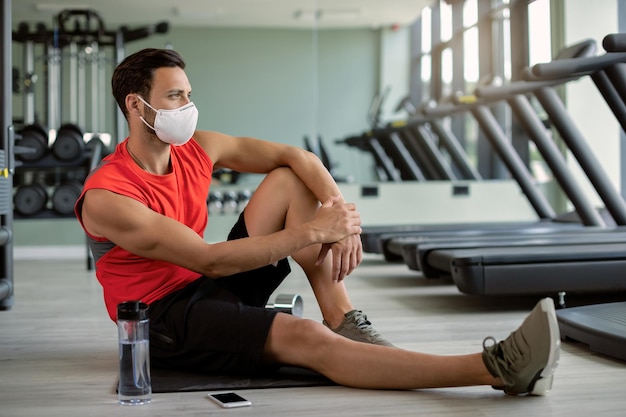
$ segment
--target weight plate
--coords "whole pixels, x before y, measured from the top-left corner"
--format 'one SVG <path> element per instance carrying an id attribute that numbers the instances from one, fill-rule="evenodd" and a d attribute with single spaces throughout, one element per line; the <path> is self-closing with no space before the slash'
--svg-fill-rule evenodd
<path id="1" fill-rule="evenodd" d="M 14 196 L 14 208 L 19 213 L 26 216 L 31 216 L 38 213 L 45 208 L 48 198 L 46 189 L 41 184 L 29 184 L 18 187 Z"/>
<path id="2" fill-rule="evenodd" d="M 32 151 L 25 153 L 16 153 L 16 156 L 23 161 L 35 161 L 40 159 L 48 152 L 48 135 L 46 130 L 42 126 L 35 124 L 31 125 L 27 125 L 17 133 L 22 138 L 16 141 L 17 146 L 30 148 Z"/>
<path id="3" fill-rule="evenodd" d="M 54 210 L 61 214 L 66 215 L 72 214 L 74 210 L 74 206 L 82 191 L 82 187 L 80 184 L 72 182 L 61 184 L 55 188 L 52 197 L 52 206 Z"/>
<path id="4" fill-rule="evenodd" d="M 56 139 L 52 146 L 53 153 L 59 160 L 68 161 L 78 159 L 83 154 L 85 146 L 83 134 L 78 126 L 71 124 L 65 124 L 59 128 Z"/>

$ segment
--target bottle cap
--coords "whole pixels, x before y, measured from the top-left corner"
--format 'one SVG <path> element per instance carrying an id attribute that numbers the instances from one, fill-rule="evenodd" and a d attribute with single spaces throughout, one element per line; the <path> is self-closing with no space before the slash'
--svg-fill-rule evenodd
<path id="1" fill-rule="evenodd" d="M 117 307 L 117 320 L 136 320 L 140 321 L 148 318 L 148 312 L 149 306 L 141 301 L 127 301 L 120 303 Z"/>

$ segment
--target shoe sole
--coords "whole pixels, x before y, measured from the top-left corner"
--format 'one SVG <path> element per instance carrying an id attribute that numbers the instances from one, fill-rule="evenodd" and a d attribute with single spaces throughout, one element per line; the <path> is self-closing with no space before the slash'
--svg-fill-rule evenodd
<path id="1" fill-rule="evenodd" d="M 560 334 L 554 306 L 554 301 L 550 298 L 545 298 L 539 302 L 542 311 L 547 315 L 550 340 L 550 352 L 545 366 L 538 375 L 529 393 L 530 395 L 543 396 L 552 388 L 553 378 L 554 373 L 557 367 L 560 356 Z"/>

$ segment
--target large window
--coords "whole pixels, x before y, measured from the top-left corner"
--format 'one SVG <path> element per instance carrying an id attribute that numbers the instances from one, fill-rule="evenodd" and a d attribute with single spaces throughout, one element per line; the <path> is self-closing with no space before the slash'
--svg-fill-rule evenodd
<path id="1" fill-rule="evenodd" d="M 416 106 L 428 101 L 443 102 L 460 93 L 471 94 L 479 83 L 504 82 L 519 79 L 521 71 L 525 66 L 550 60 L 550 0 L 435 0 L 430 7 L 425 8 L 415 24 L 420 34 L 418 43 L 412 45 L 414 64 L 419 70 L 419 79 L 410 81 L 414 89 L 411 94 Z M 485 178 L 501 178 L 507 175 L 491 148 L 482 137 L 475 121 L 469 113 L 459 113 L 446 119 L 446 123 L 462 144 Z M 526 138 L 516 129 L 506 106 L 502 104 L 492 106 L 493 113 L 505 132 L 527 163 L 536 155 Z"/>

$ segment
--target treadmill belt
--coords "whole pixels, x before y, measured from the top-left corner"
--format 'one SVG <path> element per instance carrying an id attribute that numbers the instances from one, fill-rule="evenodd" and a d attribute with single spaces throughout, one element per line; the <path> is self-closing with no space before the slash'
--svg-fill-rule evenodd
<path id="1" fill-rule="evenodd" d="M 562 339 L 571 339 L 586 344 L 593 351 L 626 361 L 626 302 L 617 302 L 562 309 L 556 312 Z"/>
<path id="2" fill-rule="evenodd" d="M 501 295 L 544 294 L 557 293 L 562 291 L 581 292 L 606 292 L 626 290 L 626 281 L 623 274 L 626 269 L 626 243 L 603 243 L 605 244 L 558 245 L 529 247 L 522 250 L 514 247 L 440 250 L 428 254 L 428 263 L 443 266 L 448 263 L 453 281 L 462 292 L 475 295 Z"/>
<path id="3" fill-rule="evenodd" d="M 626 243 L 626 228 L 620 227 L 611 229 L 604 228 L 588 229 L 583 231 L 565 230 L 552 233 L 511 236 L 512 235 L 465 237 L 453 239 L 448 238 L 425 238 L 420 241 L 416 240 L 411 241 L 407 240 L 393 239 L 388 243 L 390 248 L 395 240 L 397 247 L 393 250 L 400 251 L 404 263 L 411 269 L 421 271 L 426 278 L 437 278 L 443 275 L 448 276 L 450 272 L 450 261 L 443 255 L 430 257 L 431 253 L 436 251 L 487 248 L 517 248 L 516 252 L 536 251 L 532 247 L 543 246 L 586 245 L 610 243 Z M 430 264 L 431 260 L 437 264 Z M 444 252 L 453 254 L 455 252 Z"/>
<path id="4" fill-rule="evenodd" d="M 544 220 L 536 221 L 503 222 L 483 223 L 458 223 L 436 224 L 411 224 L 392 226 L 364 226 L 360 236 L 363 243 L 363 251 L 367 253 L 384 253 L 383 243 L 381 239 L 393 236 L 403 236 L 407 237 L 425 235 L 430 235 L 442 233 L 456 233 L 460 235 L 474 235 L 487 233 L 491 232 L 500 233 L 517 231 L 521 233 L 532 233 L 535 227 L 539 232 L 551 228 L 570 227 L 579 229 L 583 227 L 580 223 L 556 222 Z"/>
<path id="5" fill-rule="evenodd" d="M 542 239 L 546 236 L 552 236 L 562 234 L 570 234 L 586 232 L 605 232 L 609 230 L 605 227 L 586 227 L 576 224 L 554 223 L 536 223 L 535 225 L 515 228 L 511 227 L 495 229 L 471 229 L 456 231 L 451 230 L 437 231 L 426 231 L 419 234 L 405 235 L 392 234 L 388 235 L 380 235 L 379 239 L 383 254 L 387 259 L 404 258 L 405 246 L 416 245 L 437 241 L 442 242 L 459 242 L 497 240 L 505 240 L 510 241 L 520 239 Z"/>

